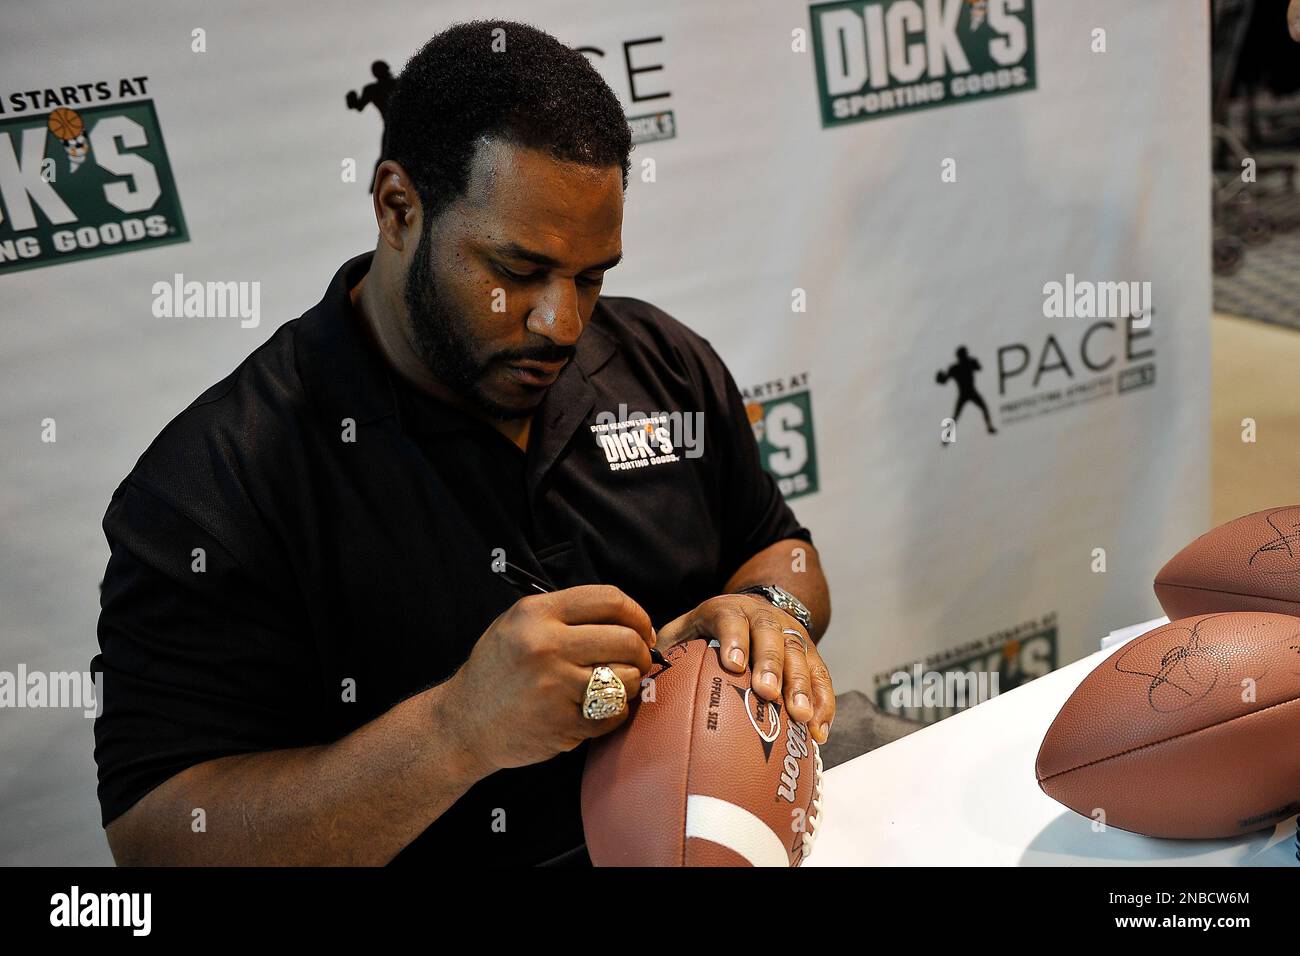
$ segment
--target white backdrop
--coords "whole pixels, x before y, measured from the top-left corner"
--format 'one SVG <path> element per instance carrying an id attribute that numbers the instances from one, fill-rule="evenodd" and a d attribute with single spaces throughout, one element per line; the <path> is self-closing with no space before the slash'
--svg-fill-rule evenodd
<path id="1" fill-rule="evenodd" d="M 1006 686 L 1088 652 L 1108 629 L 1158 614 L 1149 581 L 1165 559 L 1203 529 L 1208 516 L 1209 273 L 1207 9 L 1199 0 L 1036 0 L 994 0 L 981 27 L 960 0 L 955 35 L 977 71 L 999 43 L 995 25 L 1014 18 L 1024 27 L 1028 53 L 1015 59 L 1027 82 L 1004 94 L 955 98 L 950 84 L 961 72 L 936 23 L 953 0 L 812 4 L 782 0 L 700 3 L 572 0 L 306 3 L 36 0 L 6 11 L 0 69 L 0 152 L 11 124 L 66 104 L 23 93 L 103 81 L 112 94 L 94 107 L 152 100 L 189 240 L 16 271 L 3 261 L 0 501 L 4 527 L 0 669 L 84 670 L 95 648 L 96 589 L 108 552 L 98 525 L 113 489 L 163 424 L 285 322 L 315 303 L 338 264 L 375 243 L 366 182 L 380 145 L 379 114 L 347 110 L 343 96 L 369 82 L 371 60 L 386 59 L 395 72 L 427 38 L 458 19 L 524 18 L 590 54 L 632 117 L 656 114 L 671 137 L 637 146 L 624 223 L 625 263 L 609 275 L 606 293 L 647 298 L 710 338 L 752 400 L 770 462 L 821 550 L 834 596 L 834 621 L 823 647 L 840 689 L 874 693 L 890 672 L 912 662 L 998 669 Z M 70 713 L 0 713 L 0 815 L 35 821 L 21 834 L 0 834 L 0 861 L 107 859 L 98 830 L 89 722 Z M 946 93 L 943 103 L 824 126 L 818 77 L 853 50 L 815 29 L 824 12 L 872 23 L 872 7 L 900 20 L 917 59 L 888 48 L 898 75 L 912 62 Z M 1043 284 L 1070 275 L 1093 281 L 1151 281 L 1155 306 L 1150 326 L 1126 351 L 1121 322 L 1097 329 L 1080 350 L 1092 320 L 1043 317 Z M 237 318 L 154 318 L 152 286 L 178 273 L 193 281 L 261 281 L 261 325 L 244 329 Z M 987 435 L 977 406 L 963 410 L 952 446 L 939 441 L 957 391 L 934 380 L 964 345 L 983 367 L 975 379 L 999 433 Z M 1029 369 L 1000 383 L 999 356 L 1007 369 L 1029 354 Z M 871 42 L 871 77 L 892 85 Z M 45 418 L 57 421 L 57 443 L 40 441 Z M 1008 405 L 1027 399 L 1039 413 L 1020 418 Z M 138 78 L 132 95 L 118 96 L 120 78 Z M 193 52 L 193 30 L 205 30 L 206 52 Z M 794 289 L 806 293 L 806 311 L 791 311 Z M 360 171 L 354 183 L 339 174 L 348 158 Z M 9 208 L 0 243 L 16 237 Z"/>

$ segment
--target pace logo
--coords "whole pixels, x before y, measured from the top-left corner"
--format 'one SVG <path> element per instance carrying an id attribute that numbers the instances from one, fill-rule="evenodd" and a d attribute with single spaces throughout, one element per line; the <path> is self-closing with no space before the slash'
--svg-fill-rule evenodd
<path id="1" fill-rule="evenodd" d="M 974 351 L 960 345 L 935 375 L 935 382 L 946 390 L 955 390 L 955 404 L 951 418 L 943 420 L 945 446 L 968 432 L 996 434 L 999 426 L 1021 423 L 1156 384 L 1155 349 L 1151 341 L 1157 326 L 1156 309 L 1149 308 L 1141 315 L 1065 324 L 1053 332 Z M 963 418 L 961 413 L 972 406 L 975 411 Z M 991 366 L 981 363 L 980 355 L 986 356 Z"/>
<path id="2" fill-rule="evenodd" d="M 810 17 L 823 128 L 890 115 L 1035 89 L 1032 0 L 838 0 L 811 6 Z"/>
<path id="3" fill-rule="evenodd" d="M 672 91 L 665 73 L 664 35 L 634 37 L 618 41 L 617 50 L 591 45 L 577 47 L 605 77 L 611 88 L 624 94 L 631 105 L 627 118 L 634 145 L 676 138 L 677 132 L 675 116 L 670 106 Z"/>
<path id="4" fill-rule="evenodd" d="M 816 492 L 818 488 L 818 472 L 811 395 L 808 385 L 808 372 L 803 372 L 789 377 L 760 384 L 742 391 L 749 420 L 758 444 L 762 466 L 775 478 L 784 497 L 791 499 Z"/>
<path id="5" fill-rule="evenodd" d="M 0 118 L 0 274 L 64 262 L 188 241 L 188 234 L 152 99 L 144 99 L 105 105 L 62 106 L 50 111 Z"/>

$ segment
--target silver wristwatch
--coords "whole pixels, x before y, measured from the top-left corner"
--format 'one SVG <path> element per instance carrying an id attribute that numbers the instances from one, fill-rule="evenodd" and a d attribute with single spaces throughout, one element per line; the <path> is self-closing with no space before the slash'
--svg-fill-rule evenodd
<path id="1" fill-rule="evenodd" d="M 754 585 L 742 589 L 735 593 L 744 594 L 754 594 L 762 597 L 774 606 L 784 611 L 798 621 L 811 636 L 812 632 L 812 616 L 807 607 L 789 592 L 776 585 Z"/>

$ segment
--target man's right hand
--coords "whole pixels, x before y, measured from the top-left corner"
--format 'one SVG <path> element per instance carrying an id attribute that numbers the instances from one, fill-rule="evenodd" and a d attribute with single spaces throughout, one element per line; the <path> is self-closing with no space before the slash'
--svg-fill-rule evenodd
<path id="1" fill-rule="evenodd" d="M 626 721 L 629 711 L 601 720 L 585 719 L 580 710 L 594 666 L 607 665 L 624 684 L 630 706 L 651 666 L 649 651 L 657 639 L 646 611 L 619 589 L 605 585 L 589 585 L 524 597 L 500 615 L 482 635 L 464 666 L 444 686 L 443 713 L 454 717 L 463 748 L 478 761 L 485 772 L 538 763 L 577 747 L 583 740 L 608 733 Z"/>
<path id="2" fill-rule="evenodd" d="M 541 762 L 622 725 L 628 712 L 598 722 L 584 718 L 579 711 L 593 667 L 605 664 L 623 681 L 630 701 L 651 665 L 648 648 L 657 640 L 645 611 L 613 586 L 588 586 L 523 598 L 498 617 L 478 641 L 470 658 L 451 679 L 408 698 L 334 743 L 230 755 L 194 765 L 165 780 L 108 825 L 106 835 L 119 864 L 166 865 L 380 865 L 388 862 L 485 776 L 499 769 Z M 201 805 L 207 813 L 207 829 L 197 837 L 191 829 L 192 811 Z"/>

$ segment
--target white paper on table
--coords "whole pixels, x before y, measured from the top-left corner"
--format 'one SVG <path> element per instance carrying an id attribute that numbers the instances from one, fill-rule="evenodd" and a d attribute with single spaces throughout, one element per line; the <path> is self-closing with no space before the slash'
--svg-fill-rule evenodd
<path id="1" fill-rule="evenodd" d="M 1101 650 L 1106 650 L 1126 641 L 1141 635 L 1157 627 L 1169 623 L 1169 617 L 1161 617 L 1156 619 L 1114 630 L 1101 640 L 1100 644 Z"/>

